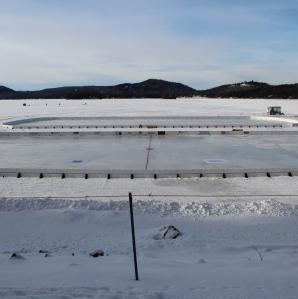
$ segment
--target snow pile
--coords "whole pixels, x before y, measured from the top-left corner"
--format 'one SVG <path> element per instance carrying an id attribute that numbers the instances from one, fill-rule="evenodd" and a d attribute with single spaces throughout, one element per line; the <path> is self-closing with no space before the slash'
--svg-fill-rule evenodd
<path id="1" fill-rule="evenodd" d="M 165 226 L 161 228 L 157 234 L 153 237 L 153 239 L 158 240 L 166 240 L 175 239 L 182 235 L 182 234 L 175 226 L 171 225 L 167 226 Z"/>
<path id="2" fill-rule="evenodd" d="M 44 298 L 49 299 L 66 298 L 64 299 L 73 298 L 83 298 L 106 299 L 180 299 L 182 298 L 173 294 L 169 296 L 163 292 L 155 292 L 144 294 L 144 292 L 130 291 L 125 294 L 121 291 L 117 292 L 112 292 L 111 287 L 104 286 L 98 289 L 94 288 L 69 288 L 59 289 L 55 288 L 33 289 L 2 289 L 2 294 L 4 294 L 5 298 Z M 193 297 L 186 297 L 192 299 L 198 299 L 192 296 Z M 217 298 L 221 299 L 220 297 Z"/>
<path id="3" fill-rule="evenodd" d="M 155 214 L 163 216 L 171 215 L 199 217 L 234 215 L 256 215 L 279 216 L 298 216 L 298 207 L 292 204 L 284 203 L 274 199 L 245 201 L 219 202 L 208 202 L 177 200 L 144 200 L 136 199 L 134 202 L 134 208 L 136 212 Z M 48 209 L 68 209 L 66 208 L 104 211 L 123 211 L 128 209 L 128 199 L 111 200 L 78 199 L 30 198 L 2 198 L 0 201 L 0 211 L 32 211 Z"/>

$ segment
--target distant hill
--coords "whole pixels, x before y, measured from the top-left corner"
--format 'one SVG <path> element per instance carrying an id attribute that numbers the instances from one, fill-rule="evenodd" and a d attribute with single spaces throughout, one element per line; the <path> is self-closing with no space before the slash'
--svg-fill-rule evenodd
<path id="1" fill-rule="evenodd" d="M 263 98 L 268 99 L 272 98 L 287 99 L 298 99 L 298 84 L 271 85 L 266 83 L 262 83 L 253 81 L 224 85 L 206 90 L 196 90 L 188 86 L 178 83 L 155 79 L 150 79 L 139 83 L 127 83 L 111 86 L 76 86 L 53 88 L 34 91 L 15 91 L 4 86 L 0 86 L 0 100 L 3 99 L 91 99 L 114 98 L 160 98 L 173 99 L 179 97 L 184 97 L 201 96 L 211 98 Z"/>
<path id="2" fill-rule="evenodd" d="M 206 90 L 198 91 L 198 95 L 205 96 L 211 98 L 265 98 L 295 99 L 298 99 L 298 84 L 271 85 L 270 84 L 251 81 L 249 82 L 245 82 L 220 86 Z"/>
<path id="3" fill-rule="evenodd" d="M 0 84 L 0 95 L 5 93 L 14 92 L 13 90 L 4 86 L 1 86 Z"/>
<path id="4" fill-rule="evenodd" d="M 177 83 L 154 79 L 150 79 L 143 82 L 131 84 L 129 83 L 121 84 L 113 86 L 78 86 L 54 88 L 35 91 L 14 91 L 4 87 L 2 91 L 0 88 L 0 99 L 90 99 L 113 98 L 166 98 L 189 97 L 197 94 L 196 90 L 180 83 Z"/>

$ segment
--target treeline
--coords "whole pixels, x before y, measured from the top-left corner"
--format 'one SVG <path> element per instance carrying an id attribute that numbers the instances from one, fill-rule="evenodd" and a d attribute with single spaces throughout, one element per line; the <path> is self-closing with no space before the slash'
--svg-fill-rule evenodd
<path id="1" fill-rule="evenodd" d="M 298 99 L 298 84 L 271 85 L 264 83 L 249 81 L 250 82 L 245 81 L 245 82 L 235 84 L 225 85 L 210 89 L 197 92 L 202 96 L 213 98 L 263 98 L 268 99 L 272 98 L 285 99 Z"/>
<path id="2" fill-rule="evenodd" d="M 198 91 L 180 83 L 170 82 L 162 80 L 150 79 L 140 83 L 131 84 L 129 83 L 112 86 L 99 86 L 65 87 L 46 89 L 38 91 L 15 91 L 3 87 L 3 90 L 0 89 L 0 99 L 91 99 L 114 98 L 162 98 L 171 99 L 179 97 L 190 97 L 196 95 Z"/>
<path id="3" fill-rule="evenodd" d="M 211 98 L 262 98 L 269 99 L 273 98 L 284 99 L 298 99 L 298 84 L 270 85 L 270 84 L 251 81 L 247 81 L 240 83 L 224 85 L 206 90 L 196 90 L 180 83 L 154 79 L 150 79 L 143 82 L 132 84 L 128 83 L 111 86 L 83 86 L 63 87 L 47 89 L 36 91 L 16 91 L 0 85 L 0 99 L 82 99 L 137 98 L 155 98 L 174 99 L 180 97 L 188 97 L 199 96 Z"/>

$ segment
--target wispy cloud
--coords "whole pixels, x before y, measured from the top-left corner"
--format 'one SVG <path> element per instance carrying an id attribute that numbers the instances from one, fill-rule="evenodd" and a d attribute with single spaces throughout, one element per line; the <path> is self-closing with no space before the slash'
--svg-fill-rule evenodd
<path id="1" fill-rule="evenodd" d="M 236 1 L 230 0 L 224 1 L 140 0 L 121 1 L 69 0 L 0 0 L 0 66 L 4 71 L 0 72 L 0 82 L 16 88 L 30 88 L 71 84 L 112 84 L 125 81 L 139 81 L 151 77 L 180 81 L 198 88 L 203 88 L 223 83 L 248 79 L 258 79 L 274 83 L 298 81 L 297 60 L 298 56 L 296 35 L 298 23 L 296 16 L 298 9 L 297 1 Z"/>

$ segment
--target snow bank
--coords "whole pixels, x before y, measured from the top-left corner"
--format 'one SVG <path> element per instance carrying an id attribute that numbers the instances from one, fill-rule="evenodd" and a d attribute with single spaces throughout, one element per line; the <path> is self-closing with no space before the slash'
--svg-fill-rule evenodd
<path id="1" fill-rule="evenodd" d="M 206 202 L 194 201 L 158 200 L 150 199 L 146 200 L 136 199 L 134 203 L 135 212 L 154 214 L 158 214 L 162 216 L 172 215 L 198 217 L 233 215 L 257 215 L 280 216 L 298 216 L 298 206 L 278 201 L 274 199 L 256 200 L 245 202 L 241 201 L 237 202 L 234 198 L 232 202 Z M 123 211 L 128 209 L 128 199 L 113 200 L 77 199 L 33 198 L 2 198 L 0 201 L 0 211 L 10 212 L 19 211 L 35 211 L 47 209 L 81 209 L 103 211 Z"/>

